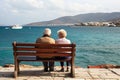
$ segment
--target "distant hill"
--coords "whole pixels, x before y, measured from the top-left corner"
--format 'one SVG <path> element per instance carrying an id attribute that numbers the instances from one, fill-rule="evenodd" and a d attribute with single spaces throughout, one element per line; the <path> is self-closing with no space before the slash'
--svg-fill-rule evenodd
<path id="1" fill-rule="evenodd" d="M 53 24 L 73 24 L 81 22 L 94 22 L 99 21 L 97 22 L 109 21 L 113 20 L 120 19 L 120 12 L 113 12 L 111 13 L 93 13 L 81 14 L 73 16 L 66 16 L 58 18 L 53 20 L 40 22 L 36 22 L 27 24 L 27 25 L 32 26 L 46 25 Z"/>
<path id="2" fill-rule="evenodd" d="M 120 22 L 120 17 L 118 18 L 116 18 L 108 21 L 115 22 Z"/>

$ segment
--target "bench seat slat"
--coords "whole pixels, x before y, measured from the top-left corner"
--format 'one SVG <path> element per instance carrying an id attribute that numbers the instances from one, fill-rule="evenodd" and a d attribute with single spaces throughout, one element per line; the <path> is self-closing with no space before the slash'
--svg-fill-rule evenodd
<path id="1" fill-rule="evenodd" d="M 18 56 L 18 59 L 19 61 L 24 60 L 22 61 L 27 60 L 32 60 L 30 61 L 36 60 L 36 56 Z"/>
<path id="2" fill-rule="evenodd" d="M 17 43 L 16 46 L 27 46 L 31 47 L 29 46 L 34 47 L 32 46 L 36 47 L 39 46 L 44 47 L 48 46 L 46 47 L 70 47 L 74 46 L 75 48 L 75 45 L 69 44 L 71 45 L 65 44 L 49 44 L 51 45 L 47 44 L 43 44 L 35 43 L 37 44 L 31 43 Z"/>
<path id="3" fill-rule="evenodd" d="M 20 52 L 15 53 L 18 55 L 16 56 L 45 56 L 48 57 L 46 56 L 50 57 L 61 56 L 71 56 L 71 54 L 69 53 L 28 53 L 22 52 L 24 53 Z"/>
<path id="4" fill-rule="evenodd" d="M 57 58 L 52 59 L 50 59 L 52 58 L 48 59 L 43 58 L 45 59 L 40 58 L 42 59 L 37 59 L 36 56 L 19 56 L 18 59 L 18 61 L 70 61 L 71 59 L 72 58 L 59 59 L 55 59 Z"/>
<path id="5" fill-rule="evenodd" d="M 54 52 L 58 51 L 56 52 L 68 51 L 72 51 L 72 48 L 61 48 L 53 49 L 55 48 L 51 49 L 53 48 L 48 49 L 44 49 L 36 48 L 16 48 L 16 51 L 33 51 L 46 52 Z"/>

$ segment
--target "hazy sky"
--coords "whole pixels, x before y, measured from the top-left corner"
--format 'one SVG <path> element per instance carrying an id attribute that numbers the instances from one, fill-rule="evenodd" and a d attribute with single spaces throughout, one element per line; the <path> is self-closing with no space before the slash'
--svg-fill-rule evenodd
<path id="1" fill-rule="evenodd" d="M 120 0 L 0 0 L 0 24 L 5 24 L 9 25 L 16 24 L 25 24 L 33 22 L 45 21 L 54 19 L 59 17 L 66 16 L 73 16 L 79 14 L 88 13 L 105 12 L 120 12 Z"/>

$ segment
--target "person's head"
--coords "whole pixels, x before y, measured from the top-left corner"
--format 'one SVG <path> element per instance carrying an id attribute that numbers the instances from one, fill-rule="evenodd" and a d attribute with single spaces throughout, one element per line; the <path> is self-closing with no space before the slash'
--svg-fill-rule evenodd
<path id="1" fill-rule="evenodd" d="M 60 38 L 64 38 L 68 35 L 67 34 L 66 30 L 62 29 L 61 29 L 57 31 L 59 39 Z"/>
<path id="2" fill-rule="evenodd" d="M 44 30 L 43 36 L 45 37 L 46 36 L 50 37 L 51 35 L 51 29 L 47 28 Z"/>

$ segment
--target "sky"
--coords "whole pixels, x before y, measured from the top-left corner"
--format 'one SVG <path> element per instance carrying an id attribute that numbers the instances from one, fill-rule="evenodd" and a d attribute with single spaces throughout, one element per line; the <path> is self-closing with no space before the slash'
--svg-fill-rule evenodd
<path id="1" fill-rule="evenodd" d="M 80 14 L 90 13 L 105 12 L 109 13 L 114 12 L 120 12 L 120 0 L 0 0 L 0 24 L 5 25 L 9 25 L 20 24 L 22 25 L 34 22 L 38 22 L 52 20 L 60 17 L 67 16 L 72 16 Z"/>

